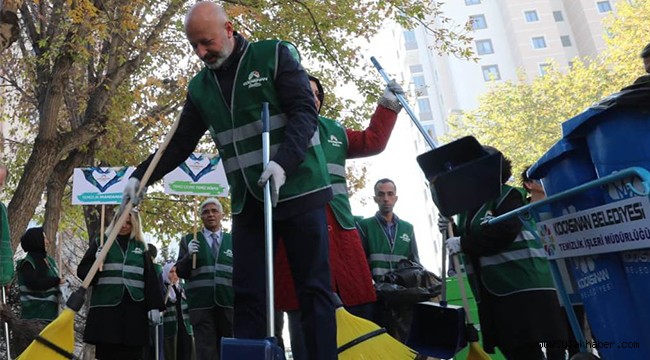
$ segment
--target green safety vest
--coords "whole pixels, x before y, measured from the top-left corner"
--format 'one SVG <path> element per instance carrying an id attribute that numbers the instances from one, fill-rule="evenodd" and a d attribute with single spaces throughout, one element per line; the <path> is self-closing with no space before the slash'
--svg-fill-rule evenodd
<path id="1" fill-rule="evenodd" d="M 408 260 L 411 254 L 411 241 L 414 241 L 413 232 L 413 226 L 408 222 L 401 220 L 397 221 L 394 243 L 392 247 L 387 236 L 378 220 L 374 216 L 361 220 L 359 223 L 360 230 L 368 241 L 369 263 L 374 281 L 380 281 L 385 274 L 389 272 L 397 269 L 397 263 L 401 260 Z"/>
<path id="2" fill-rule="evenodd" d="M 133 300 L 137 302 L 144 300 L 144 288 L 145 284 L 144 269 L 145 244 L 134 239 L 129 239 L 126 254 L 116 240 L 109 250 L 103 264 L 102 271 L 96 274 L 97 279 L 96 283 L 93 287 L 90 307 L 115 306 L 121 303 L 125 288 Z"/>
<path id="3" fill-rule="evenodd" d="M 188 279 L 185 287 L 189 306 L 191 310 L 211 308 L 217 305 L 223 307 L 233 307 L 234 297 L 234 291 L 232 287 L 232 271 L 233 263 L 232 238 L 229 233 L 222 231 L 222 238 L 217 259 L 213 256 L 211 248 L 204 237 L 202 232 L 198 232 L 196 237 L 200 245 L 199 251 L 196 257 L 196 268 L 191 271 L 191 278 Z M 187 234 L 183 240 L 186 244 L 194 238 L 193 234 Z"/>
<path id="4" fill-rule="evenodd" d="M 334 197 L 329 204 L 338 222 L 343 229 L 351 230 L 356 228 L 350 205 L 345 172 L 345 163 L 347 156 L 348 146 L 348 140 L 346 130 L 341 124 L 334 120 L 319 116 L 319 124 L 320 140 L 327 162 L 327 168 L 330 178 Z"/>
<path id="5" fill-rule="evenodd" d="M 176 309 L 176 302 L 172 302 L 171 300 L 167 300 L 166 309 L 163 316 L 163 330 L 165 338 L 177 335 L 178 330 L 178 326 L 177 319 L 178 315 Z M 182 314 L 181 314 L 186 330 L 187 328 L 188 335 L 192 335 L 193 333 L 189 318 L 188 307 L 187 301 L 182 298 L 177 298 L 176 301 L 181 301 L 181 308 Z M 170 284 L 167 291 L 174 291 L 172 290 Z M 179 286 L 183 287 L 182 282 Z"/>
<path id="6" fill-rule="evenodd" d="M 503 296 L 524 291 L 541 290 L 555 290 L 555 289 L 546 254 L 541 245 L 535 238 L 533 234 L 524 228 L 512 243 L 500 252 L 493 255 L 479 257 L 478 261 L 481 267 L 481 282 L 487 290 L 496 295 Z M 500 206 L 501 202 L 513 191 L 517 191 L 525 201 L 525 197 L 520 190 L 507 185 L 503 185 L 499 198 L 483 205 L 473 217 L 470 224 L 472 231 L 480 232 L 482 220 Z M 459 214 L 460 233 L 461 237 L 466 226 L 467 214 Z M 468 266 L 467 270 L 469 275 L 473 270 Z"/>
<path id="7" fill-rule="evenodd" d="M 59 305 L 58 300 L 59 290 L 57 286 L 52 287 L 44 290 L 33 290 L 26 286 L 24 278 L 21 271 L 17 271 L 17 277 L 20 293 L 20 299 L 22 307 L 22 319 L 31 319 L 49 321 L 54 320 L 58 315 Z M 47 277 L 58 277 L 58 273 L 55 261 L 49 255 L 45 259 L 48 264 Z M 25 262 L 31 264 L 36 270 L 36 263 L 29 252 L 26 257 L 18 262 L 17 266 L 19 270 Z"/>
<path id="8" fill-rule="evenodd" d="M 191 80 L 188 90 L 189 97 L 200 113 L 203 121 L 208 127 L 221 156 L 231 192 L 231 209 L 233 214 L 239 214 L 242 210 L 247 191 L 259 201 L 263 201 L 263 188 L 257 185 L 257 181 L 263 169 L 262 160 L 262 135 L 261 112 L 263 102 L 269 102 L 270 126 L 270 143 L 271 158 L 276 153 L 284 138 L 284 130 L 288 120 L 282 110 L 275 89 L 274 83 L 277 67 L 278 50 L 281 42 L 276 40 L 267 40 L 248 44 L 237 69 L 232 92 L 231 104 L 226 104 L 214 72 L 205 68 Z M 296 171 L 287 178 L 279 193 L 279 202 L 295 199 L 313 192 L 329 187 L 325 160 L 317 129 L 308 146 L 304 160 Z"/>

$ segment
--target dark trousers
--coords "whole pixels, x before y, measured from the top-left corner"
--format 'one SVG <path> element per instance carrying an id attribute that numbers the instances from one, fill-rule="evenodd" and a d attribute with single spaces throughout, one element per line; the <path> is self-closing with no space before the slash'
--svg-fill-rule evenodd
<path id="1" fill-rule="evenodd" d="M 221 352 L 221 339 L 224 337 L 232 337 L 233 315 L 233 310 L 230 308 L 224 308 L 217 306 L 207 309 L 189 310 L 190 323 L 193 329 L 195 343 L 196 355 L 196 360 L 219 360 Z"/>
<path id="2" fill-rule="evenodd" d="M 286 220 L 277 220 L 273 221 L 274 240 L 281 236 L 286 247 L 287 257 L 291 270 L 301 311 L 301 323 L 309 359 L 317 360 L 321 359 L 336 360 L 336 330 L 335 311 L 331 296 L 331 282 L 328 258 L 328 236 L 324 207 L 304 212 Z M 233 278 L 233 286 L 235 294 L 234 321 L 234 335 L 238 338 L 260 339 L 266 337 L 266 302 L 264 234 L 265 230 L 263 208 L 258 202 L 248 199 L 241 214 L 233 216 L 233 251 L 234 255 Z"/>

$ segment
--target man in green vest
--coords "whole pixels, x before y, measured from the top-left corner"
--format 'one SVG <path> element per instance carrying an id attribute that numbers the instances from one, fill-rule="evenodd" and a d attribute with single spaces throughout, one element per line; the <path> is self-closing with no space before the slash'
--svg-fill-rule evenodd
<path id="1" fill-rule="evenodd" d="M 382 282 L 385 274 L 397 269 L 397 264 L 402 260 L 409 260 L 419 264 L 420 263 L 413 225 L 397 217 L 393 210 L 398 197 L 396 193 L 396 185 L 392 180 L 385 178 L 377 181 L 374 186 L 374 200 L 379 208 L 375 216 L 361 220 L 357 224 L 374 282 Z M 386 328 L 390 335 L 403 342 L 407 339 L 412 317 L 412 308 L 399 309 L 386 307 L 382 304 L 377 303 L 375 319 L 378 324 Z"/>
<path id="2" fill-rule="evenodd" d="M 275 238 L 283 238 L 297 289 L 309 358 L 315 360 L 336 358 L 336 324 L 328 259 L 328 237 L 324 206 L 333 198 L 325 161 L 317 130 L 318 120 L 307 74 L 281 40 L 250 42 L 236 32 L 224 9 L 215 3 L 204 1 L 193 5 L 185 18 L 185 30 L 188 41 L 205 66 L 191 81 L 178 127 L 146 186 L 158 180 L 185 160 L 195 148 L 202 136 L 209 130 L 221 156 L 230 187 L 233 218 L 233 252 L 237 254 L 233 263 L 234 313 L 234 335 L 238 338 L 260 339 L 266 336 L 265 296 L 264 259 L 263 185 L 271 180 Z M 270 120 L 271 160 L 265 169 L 262 163 L 261 112 L 263 102 L 269 103 Z M 140 202 L 135 192 L 153 155 L 135 170 L 124 191 L 124 201 Z"/>
<path id="3" fill-rule="evenodd" d="M 232 278 L 233 262 L 232 239 L 230 234 L 222 229 L 221 222 L 223 215 L 223 209 L 221 203 L 215 198 L 208 198 L 200 206 L 200 213 L 203 229 L 199 232 L 186 235 L 180 240 L 179 254 L 176 266 L 176 272 L 178 276 L 186 280 L 186 289 L 190 323 L 194 331 L 197 356 L 197 360 L 219 359 L 221 337 L 232 337 L 233 329 L 233 299 Z M 192 266 L 194 256 L 196 260 L 196 267 Z"/>
<path id="4" fill-rule="evenodd" d="M 494 147 L 483 146 L 489 154 L 499 153 L 501 158 L 500 168 L 502 188 L 499 196 L 476 209 L 457 215 L 457 226 L 448 218 L 440 217 L 438 221 L 439 230 L 443 233 L 447 232 L 449 223 L 453 224 L 454 235 L 445 241 L 449 254 L 463 253 L 463 261 L 478 307 L 484 350 L 492 354 L 497 346 L 508 359 L 539 359 L 558 360 L 566 358 L 565 350 L 559 347 L 547 347 L 545 356 L 539 346 L 541 342 L 568 344 L 567 326 L 558 299 L 546 255 L 540 244 L 529 231 L 525 230 L 519 219 L 515 217 L 492 225 L 484 225 L 486 220 L 509 212 L 527 204 L 523 191 L 506 184 L 512 174 L 511 162 Z"/>

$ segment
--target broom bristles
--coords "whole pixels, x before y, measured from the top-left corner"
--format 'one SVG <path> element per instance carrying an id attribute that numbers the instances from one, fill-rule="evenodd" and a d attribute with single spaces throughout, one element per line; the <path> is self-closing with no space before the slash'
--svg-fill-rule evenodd
<path id="1" fill-rule="evenodd" d="M 415 359 L 417 355 L 415 351 L 395 339 L 383 331 L 379 326 L 372 322 L 355 316 L 346 311 L 343 307 L 336 308 L 337 336 L 337 345 L 339 348 L 338 360 L 343 360 L 400 360 Z M 356 343 L 354 341 L 373 333 L 377 334 Z M 342 349 L 348 345 L 349 343 L 349 347 Z"/>
<path id="2" fill-rule="evenodd" d="M 490 356 L 484 351 L 478 342 L 471 342 L 470 341 L 468 354 L 466 360 L 491 360 Z"/>

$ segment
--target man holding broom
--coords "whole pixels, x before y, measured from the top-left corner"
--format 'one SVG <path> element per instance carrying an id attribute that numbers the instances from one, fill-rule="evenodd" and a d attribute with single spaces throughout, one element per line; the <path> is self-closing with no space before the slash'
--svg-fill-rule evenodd
<path id="1" fill-rule="evenodd" d="M 336 330 L 334 305 L 330 296 L 331 289 L 326 224 L 324 206 L 332 197 L 325 161 L 316 130 L 318 122 L 307 75 L 282 42 L 277 40 L 249 42 L 235 31 L 222 6 L 206 1 L 195 4 L 185 18 L 186 35 L 195 52 L 207 66 L 191 80 L 179 126 L 149 181 L 157 181 L 187 158 L 208 128 L 222 157 L 231 190 L 233 221 L 233 241 L 234 335 L 239 338 L 261 339 L 266 336 L 265 302 L 264 255 L 263 184 L 271 180 L 276 236 L 281 236 L 285 244 L 300 303 L 302 324 L 309 359 L 336 359 Z M 271 129 L 271 162 L 263 169 L 261 151 L 261 102 L 269 102 Z M 125 199 L 137 202 L 136 191 L 151 157 L 137 167 L 125 190 Z"/>
<path id="2" fill-rule="evenodd" d="M 181 239 L 178 260 L 176 264 L 176 272 L 178 276 L 187 280 L 185 288 L 188 302 L 190 322 L 194 331 L 197 360 L 219 359 L 221 337 L 232 337 L 233 317 L 232 265 L 233 261 L 232 240 L 231 235 L 223 230 L 221 226 L 221 220 L 223 216 L 223 209 L 221 203 L 215 198 L 208 198 L 200 206 L 200 216 L 204 228 L 199 232 L 186 235 Z M 196 266 L 194 267 L 193 260 L 196 256 Z"/>

